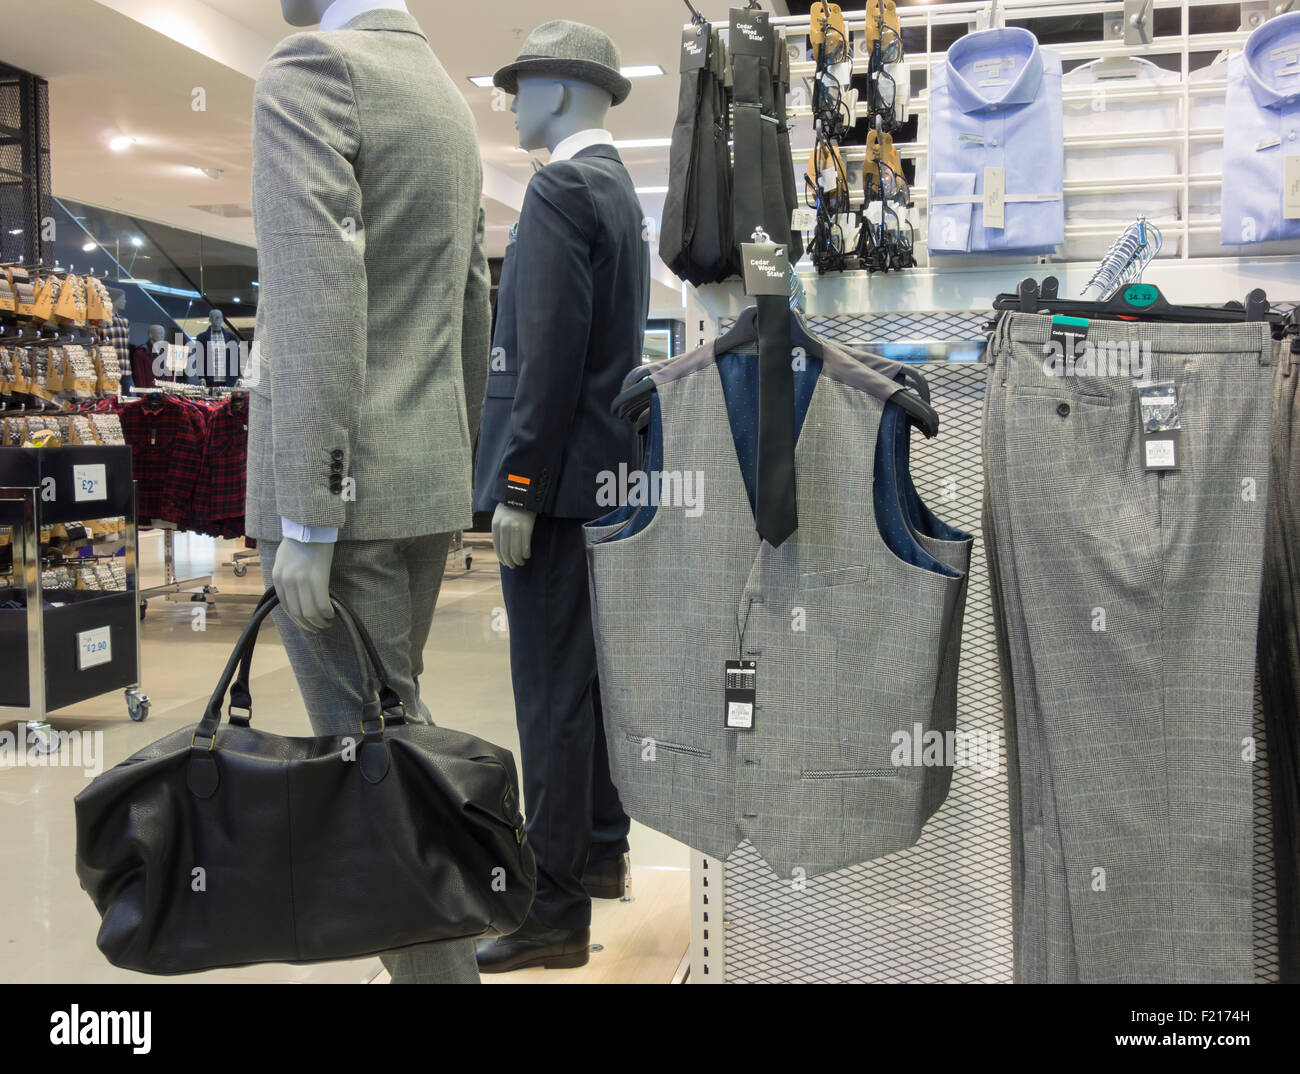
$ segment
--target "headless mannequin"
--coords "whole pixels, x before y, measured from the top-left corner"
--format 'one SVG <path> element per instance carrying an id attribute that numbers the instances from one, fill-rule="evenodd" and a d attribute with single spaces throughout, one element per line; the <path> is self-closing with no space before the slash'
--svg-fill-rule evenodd
<path id="1" fill-rule="evenodd" d="M 512 103 L 521 148 L 531 151 L 545 148 L 552 152 L 565 139 L 582 131 L 603 128 L 612 102 L 612 96 L 600 87 L 572 79 L 521 76 L 518 80 L 518 91 Z M 518 568 L 530 557 L 531 541 L 536 517 L 534 512 L 500 503 L 495 508 L 492 525 L 494 548 L 502 564 L 511 569 Z"/>
<path id="2" fill-rule="evenodd" d="M 335 546 L 332 542 L 305 542 L 286 538 L 281 543 L 276 556 L 272 580 L 283 607 L 291 619 L 307 631 L 318 632 L 327 628 L 335 615 L 329 596 L 329 586 Z M 347 3 L 350 18 L 373 9 L 394 8 L 405 10 L 404 4 L 393 0 L 280 0 L 282 16 L 289 25 L 299 27 L 312 26 L 322 22 L 336 2 Z"/>

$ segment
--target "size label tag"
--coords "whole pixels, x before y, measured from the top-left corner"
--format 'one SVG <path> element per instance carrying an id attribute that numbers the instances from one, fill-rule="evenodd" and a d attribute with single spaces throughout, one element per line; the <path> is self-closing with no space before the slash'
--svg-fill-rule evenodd
<path id="1" fill-rule="evenodd" d="M 77 634 L 78 658 L 78 669 L 85 670 L 111 662 L 112 657 L 111 640 L 111 627 L 105 626 Z"/>
<path id="2" fill-rule="evenodd" d="M 784 246 L 773 244 L 745 243 L 741 245 L 746 296 L 772 295 L 789 296 L 789 270 L 788 257 Z"/>
<path id="3" fill-rule="evenodd" d="M 983 195 L 983 227 L 993 229 L 1005 229 L 1005 167 L 985 167 L 984 172 Z"/>
<path id="4" fill-rule="evenodd" d="M 1144 463 L 1147 471 L 1159 471 L 1176 470 L 1181 452 L 1181 422 L 1176 383 L 1170 379 L 1137 385 L 1142 433 Z"/>
<path id="5" fill-rule="evenodd" d="M 968 134 L 960 134 L 958 138 L 959 143 L 962 143 L 981 146 L 985 146 L 985 139 L 982 135 Z"/>
<path id="6" fill-rule="evenodd" d="M 680 72 L 686 72 L 703 68 L 708 64 L 710 35 L 709 31 L 703 27 L 691 26 L 683 30 Z"/>
<path id="7" fill-rule="evenodd" d="M 1285 157 L 1284 172 L 1283 199 L 1284 219 L 1300 219 L 1300 154 Z"/>
<path id="8" fill-rule="evenodd" d="M 756 660 L 735 660 L 725 662 L 725 713 L 724 726 L 730 730 L 753 730 L 756 694 Z"/>
<path id="9" fill-rule="evenodd" d="M 102 501 L 107 499 L 107 487 L 106 468 L 104 464 L 92 464 L 88 465 L 73 465 L 74 498 L 75 502 L 94 501 Z"/>

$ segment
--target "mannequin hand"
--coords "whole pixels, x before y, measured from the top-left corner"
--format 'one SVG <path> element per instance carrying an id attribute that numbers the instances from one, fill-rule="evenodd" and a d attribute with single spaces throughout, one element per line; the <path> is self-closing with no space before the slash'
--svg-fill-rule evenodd
<path id="1" fill-rule="evenodd" d="M 534 512 L 498 503 L 494 513 L 492 527 L 494 548 L 502 564 L 511 569 L 521 567 L 530 555 L 531 538 L 536 516 Z"/>
<path id="2" fill-rule="evenodd" d="M 315 633 L 325 630 L 336 616 L 329 598 L 329 585 L 334 545 L 330 543 L 305 543 L 285 538 L 278 548 L 272 574 L 272 581 L 282 606 L 293 622 L 303 629 Z"/>

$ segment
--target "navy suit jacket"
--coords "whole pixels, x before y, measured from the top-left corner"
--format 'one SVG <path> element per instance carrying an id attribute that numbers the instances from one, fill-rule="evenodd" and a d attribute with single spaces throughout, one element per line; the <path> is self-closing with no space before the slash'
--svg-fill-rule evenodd
<path id="1" fill-rule="evenodd" d="M 499 286 L 497 320 L 477 453 L 474 510 L 491 511 L 501 502 L 557 517 L 592 519 L 608 511 L 596 503 L 598 473 L 637 465 L 638 441 L 633 424 L 608 412 L 626 374 L 641 363 L 649 300 L 649 246 L 643 234 L 644 214 L 629 174 L 612 145 L 586 148 L 569 160 L 550 163 L 534 175 L 526 192 L 515 239 L 506 252 Z"/>

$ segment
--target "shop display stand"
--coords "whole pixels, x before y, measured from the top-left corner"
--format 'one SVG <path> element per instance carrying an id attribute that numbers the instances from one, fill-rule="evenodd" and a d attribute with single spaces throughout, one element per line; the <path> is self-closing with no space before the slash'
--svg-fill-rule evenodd
<path id="1" fill-rule="evenodd" d="M 1014 976 L 1009 794 L 1004 743 L 997 772 L 956 768 L 950 793 L 913 848 L 804 881 L 778 877 L 747 841 L 724 860 L 691 851 L 689 983 L 792 982 L 1010 982 Z M 937 439 L 913 443 L 912 473 L 922 496 L 944 520 L 976 535 L 964 631 L 958 697 L 958 729 L 1001 737 L 1003 716 L 992 607 L 981 530 L 984 479 L 981 441 L 985 370 L 982 357 L 993 297 L 1029 277 L 1057 276 L 1062 296 L 1081 296 L 1100 257 L 1071 253 L 1079 239 L 1114 239 L 1117 227 L 1067 224 L 1063 259 L 972 258 L 890 274 L 801 272 L 808 326 L 818 336 L 921 364 L 943 423 Z M 1179 304 L 1223 305 L 1259 286 L 1278 307 L 1300 302 L 1300 261 L 1293 249 L 1229 256 L 1217 246 L 1218 216 L 1190 218 L 1191 192 L 1219 184 L 1221 177 L 1192 173 L 1187 165 L 1192 147 L 1222 138 L 1223 129 L 1190 125 L 1191 100 L 1225 92 L 1223 80 L 1188 84 L 1190 56 L 1240 48 L 1257 21 L 1273 13 L 1267 4 L 1241 4 L 1241 30 L 1230 33 L 1193 33 L 1190 13 L 1213 0 L 1153 0 L 1154 12 L 1178 11 L 1179 31 L 1136 46 L 1124 42 L 1124 0 L 1004 0 L 998 6 L 1005 20 L 1102 14 L 1102 40 L 1049 46 L 1074 59 L 1136 55 L 1179 56 L 1183 78 L 1180 84 L 1107 88 L 1114 99 L 1174 97 L 1183 101 L 1181 129 L 1109 135 L 1109 145 L 1170 143 L 1182 147 L 1182 175 L 1137 179 L 1118 174 L 1104 181 L 1066 181 L 1066 193 L 1150 190 L 1178 191 L 1179 219 L 1159 219 L 1165 253 L 1146 266 L 1146 278 Z M 1256 697 L 1252 906 L 1257 982 L 1279 979 L 1271 801 L 1262 706 Z M 685 313 L 687 352 L 720 335 L 751 302 L 739 280 L 688 289 Z M 934 28 L 966 24 L 973 29 L 990 8 L 985 1 L 899 9 L 903 30 L 923 31 L 928 48 L 909 50 L 908 61 L 925 70 L 944 53 L 931 50 Z M 915 144 L 898 144 L 903 156 L 924 160 L 928 141 L 925 93 L 909 106 L 921 117 Z M 789 109 L 796 159 L 810 134 L 811 109 Z M 772 17 L 797 48 L 809 18 Z M 862 13 L 844 7 L 845 20 L 854 36 L 863 26 Z M 791 64 L 793 85 L 814 72 L 811 62 Z M 1100 136 L 1066 136 L 1067 146 L 1093 144 Z M 925 183 L 916 184 L 912 196 L 924 208 Z M 861 148 L 847 148 L 845 160 L 862 159 Z M 925 248 L 923 224 L 916 233 L 918 254 Z M 1067 88 L 1066 101 L 1093 91 Z"/>
<path id="2" fill-rule="evenodd" d="M 0 448 L 0 523 L 11 527 L 13 538 L 14 599 L 21 596 L 25 607 L 0 610 L 0 720 L 18 720 L 36 749 L 47 754 L 58 748 L 59 739 L 47 720 L 48 713 L 118 689 L 124 690 L 128 716 L 137 722 L 148 717 L 150 699 L 141 692 L 139 621 L 136 611 L 138 569 L 134 486 L 129 446 L 74 446 L 61 448 Z M 124 517 L 125 590 L 43 590 L 39 534 L 52 524 Z"/>

